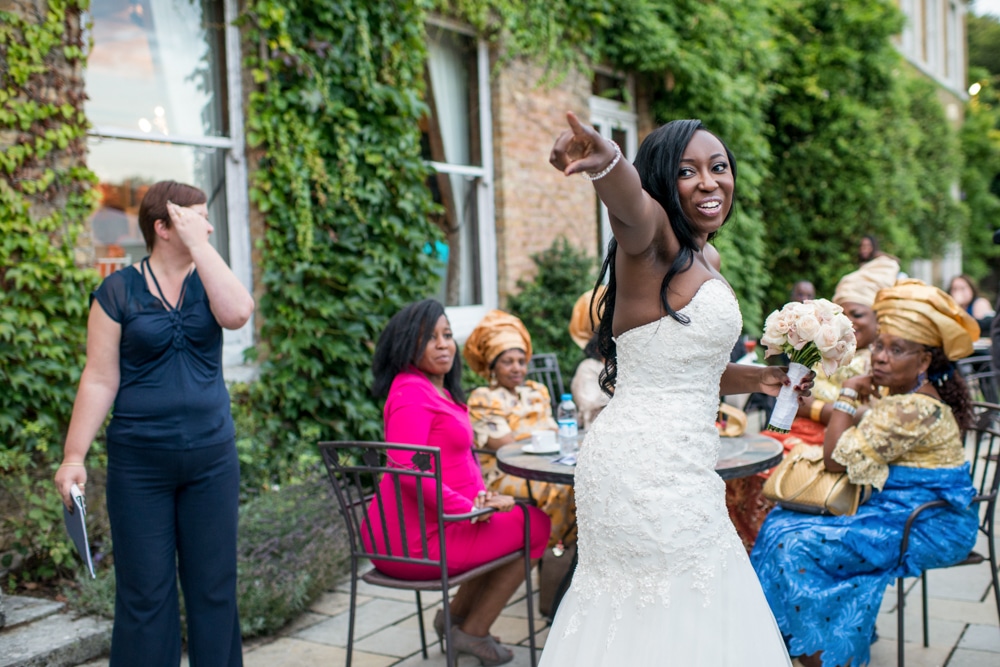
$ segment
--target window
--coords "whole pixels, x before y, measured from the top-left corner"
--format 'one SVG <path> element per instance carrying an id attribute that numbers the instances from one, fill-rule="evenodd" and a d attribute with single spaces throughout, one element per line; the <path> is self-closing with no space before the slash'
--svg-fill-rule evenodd
<path id="1" fill-rule="evenodd" d="M 448 307 L 449 317 L 459 338 L 464 338 L 487 311 L 496 305 L 496 263 L 493 197 L 492 136 L 488 71 L 488 52 L 485 43 L 449 24 L 433 22 L 427 26 L 428 50 L 426 101 L 430 112 L 422 122 L 424 158 L 435 171 L 427 184 L 443 211 L 436 221 L 444 233 L 446 242 L 428 250 L 441 258 L 441 287 L 437 297 Z"/>
<path id="2" fill-rule="evenodd" d="M 137 217 L 139 203 L 151 183 L 171 179 L 197 186 L 208 194 L 209 217 L 215 229 L 211 241 L 245 284 L 250 286 L 250 250 L 239 82 L 238 32 L 228 24 L 236 15 L 236 0 L 92 0 L 90 11 L 92 47 L 84 77 L 88 99 L 84 108 L 92 125 L 88 143 L 88 163 L 99 179 L 100 208 L 89 223 L 98 267 L 105 274 L 139 260 L 146 252 Z M 252 322 L 238 332 L 226 332 L 225 361 L 228 366 L 242 362 L 242 350 L 252 344 Z"/>

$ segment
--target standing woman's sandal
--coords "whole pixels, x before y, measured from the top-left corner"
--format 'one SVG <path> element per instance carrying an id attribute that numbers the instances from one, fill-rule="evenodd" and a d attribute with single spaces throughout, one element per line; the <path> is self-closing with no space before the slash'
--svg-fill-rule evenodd
<path id="1" fill-rule="evenodd" d="M 459 654 L 467 654 L 479 658 L 483 667 L 490 667 L 496 665 L 500 665 L 510 662 L 514 656 L 513 652 L 497 643 L 492 636 L 477 637 L 466 633 L 456 626 L 451 629 L 451 636 L 454 650 Z"/>

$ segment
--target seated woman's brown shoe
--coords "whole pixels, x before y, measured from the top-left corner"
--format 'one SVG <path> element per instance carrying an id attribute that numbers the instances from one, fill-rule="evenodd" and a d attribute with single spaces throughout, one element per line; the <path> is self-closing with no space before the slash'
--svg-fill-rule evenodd
<path id="1" fill-rule="evenodd" d="M 453 647 L 458 654 L 465 654 L 472 655 L 480 659 L 482 666 L 487 667 L 504 664 L 513 660 L 513 652 L 497 643 L 492 636 L 477 637 L 466 633 L 458 627 L 451 627 L 451 634 Z"/>

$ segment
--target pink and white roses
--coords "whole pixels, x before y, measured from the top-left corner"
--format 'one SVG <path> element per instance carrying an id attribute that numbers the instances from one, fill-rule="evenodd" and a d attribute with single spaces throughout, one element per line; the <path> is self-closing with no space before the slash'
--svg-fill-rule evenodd
<path id="1" fill-rule="evenodd" d="M 785 353 L 790 357 L 789 376 L 793 385 L 797 384 L 817 362 L 828 376 L 852 360 L 856 349 L 856 342 L 852 323 L 840 306 L 823 299 L 802 302 L 790 302 L 779 310 L 771 313 L 765 322 L 761 343 L 766 346 L 765 357 Z M 797 410 L 797 396 L 790 387 L 783 387 L 780 392 L 768 426 L 770 430 L 787 433 Z"/>

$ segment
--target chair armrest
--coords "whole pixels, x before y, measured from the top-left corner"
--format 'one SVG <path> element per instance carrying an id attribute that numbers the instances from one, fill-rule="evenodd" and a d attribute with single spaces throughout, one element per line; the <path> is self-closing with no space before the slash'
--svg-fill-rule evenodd
<path id="1" fill-rule="evenodd" d="M 494 457 L 496 457 L 496 450 L 486 448 L 482 448 L 474 447 L 473 452 L 477 455 L 482 454 Z"/>
<path id="2" fill-rule="evenodd" d="M 908 548 L 909 537 L 912 525 L 918 516 L 925 511 L 933 508 L 950 506 L 950 502 L 943 500 L 935 500 L 921 505 L 911 512 L 904 526 L 903 536 L 901 540 L 900 553 L 898 564 L 902 565 L 905 554 Z"/>
<path id="3" fill-rule="evenodd" d="M 485 507 L 461 514 L 444 514 L 443 519 L 450 522 L 463 521 L 493 513 L 497 511 L 495 507 Z"/>

